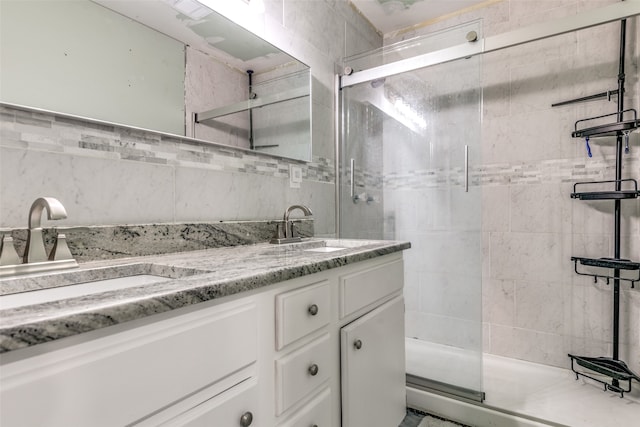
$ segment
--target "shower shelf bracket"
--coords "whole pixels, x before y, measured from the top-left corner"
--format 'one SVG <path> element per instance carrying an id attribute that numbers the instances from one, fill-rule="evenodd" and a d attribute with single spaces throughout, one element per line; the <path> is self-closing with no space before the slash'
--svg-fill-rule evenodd
<path id="1" fill-rule="evenodd" d="M 572 262 L 574 260 L 574 270 L 576 274 L 584 276 L 591 276 L 597 281 L 598 278 L 606 279 L 608 285 L 610 280 L 618 280 L 631 282 L 631 287 L 634 288 L 636 282 L 640 281 L 640 263 L 624 259 L 602 258 L 571 257 Z M 626 278 L 609 275 L 593 273 L 581 272 L 578 269 L 578 263 L 583 266 L 592 267 L 605 268 L 617 270 L 638 271 L 638 277 Z"/>
<path id="2" fill-rule="evenodd" d="M 627 366 L 625 362 L 605 357 L 599 357 L 595 358 L 591 357 L 578 356 L 567 354 L 571 359 L 571 369 L 576 375 L 576 380 L 581 376 L 591 379 L 604 385 L 604 391 L 608 390 L 614 392 L 619 393 L 621 398 L 624 397 L 624 393 L 631 391 L 631 380 L 640 381 L 640 377 L 636 374 Z M 617 385 L 610 384 L 601 378 L 589 375 L 585 372 L 576 370 L 575 364 L 617 381 L 626 381 L 628 385 L 626 389 Z"/>
<path id="3" fill-rule="evenodd" d="M 637 117 L 637 111 L 634 109 L 629 109 L 614 113 L 588 118 L 576 121 L 574 127 L 574 132 L 572 133 L 572 137 L 577 138 L 591 138 L 611 136 L 616 136 L 622 134 L 626 134 L 626 135 L 640 127 L 640 121 Z M 623 120 L 619 120 L 615 122 L 603 124 L 580 129 L 577 128 L 580 123 L 612 116 L 620 116 L 633 111 L 633 119 Z"/>
<path id="4" fill-rule="evenodd" d="M 588 182 L 579 182 L 574 184 L 574 191 L 571 195 L 571 198 L 582 200 L 612 200 L 635 199 L 640 197 L 640 192 L 638 189 L 638 182 L 634 179 L 623 179 L 619 180 L 596 181 Z M 630 184 L 627 189 L 623 190 L 599 191 L 577 191 L 585 186 L 594 185 L 598 184 L 615 184 L 620 186 L 621 189 L 624 184 Z"/>
<path id="5" fill-rule="evenodd" d="M 556 107 L 561 106 L 590 101 L 603 98 L 607 98 L 608 101 L 611 101 L 611 97 L 618 94 L 618 90 L 616 88 L 615 90 L 611 90 L 592 95 L 587 96 L 559 102 L 552 104 L 551 107 Z"/>

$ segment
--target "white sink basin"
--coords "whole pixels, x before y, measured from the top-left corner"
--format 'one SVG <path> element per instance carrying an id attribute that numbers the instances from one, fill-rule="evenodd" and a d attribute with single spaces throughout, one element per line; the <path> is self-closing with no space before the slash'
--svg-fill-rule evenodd
<path id="1" fill-rule="evenodd" d="M 306 252 L 313 252 L 326 253 L 338 251 L 348 249 L 343 247 L 337 247 L 325 246 L 323 247 L 314 248 L 303 250 Z"/>
<path id="2" fill-rule="evenodd" d="M 306 252 L 310 252 L 327 253 L 356 248 L 369 245 L 373 242 L 367 240 L 345 239 L 326 239 L 315 243 L 314 247 L 310 247 L 307 249 L 302 249 Z"/>
<path id="3" fill-rule="evenodd" d="M 85 283 L 55 287 L 32 291 L 23 292 L 0 296 L 0 309 L 7 309 L 76 297 L 89 295 L 102 292 L 122 289 L 142 285 L 172 280 L 165 277 L 152 275 L 136 275 L 111 279 L 101 280 Z"/>
<path id="4" fill-rule="evenodd" d="M 45 275 L 36 275 L 29 277 L 21 277 L 0 281 L 0 288 L 3 288 L 3 293 L 0 297 L 0 310 L 13 308 L 90 295 L 103 292 L 119 290 L 138 286 L 164 282 L 205 272 L 199 270 L 180 268 L 174 268 L 160 265 L 139 263 L 93 269 L 84 269 Z"/>

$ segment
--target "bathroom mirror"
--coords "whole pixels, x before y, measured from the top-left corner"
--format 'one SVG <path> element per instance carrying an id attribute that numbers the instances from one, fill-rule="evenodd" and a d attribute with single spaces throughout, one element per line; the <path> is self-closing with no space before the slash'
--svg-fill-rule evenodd
<path id="1" fill-rule="evenodd" d="M 154 0 L 136 1 L 114 0 L 1 0 L 0 8 L 0 101 L 165 133 L 306 161 L 311 161 L 311 76 L 309 67 L 221 15 L 194 0 Z M 238 7 L 250 8 L 247 0 L 224 0 L 238 3 Z"/>

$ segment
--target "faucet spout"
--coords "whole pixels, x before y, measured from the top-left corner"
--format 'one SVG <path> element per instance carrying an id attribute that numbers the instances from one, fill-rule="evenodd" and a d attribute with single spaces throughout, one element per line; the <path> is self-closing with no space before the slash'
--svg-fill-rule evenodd
<path id="1" fill-rule="evenodd" d="M 311 209 L 306 206 L 302 205 L 292 205 L 285 211 L 283 220 L 288 223 L 291 212 L 297 209 L 302 210 L 305 216 L 309 216 L 313 215 Z"/>
<path id="2" fill-rule="evenodd" d="M 48 220 L 58 220 L 67 218 L 67 214 L 65 209 L 61 202 L 54 198 L 50 197 L 43 197 L 35 200 L 30 208 L 28 226 L 29 224 L 28 236 L 23 259 L 25 263 L 43 262 L 48 260 L 44 244 L 44 240 L 41 225 L 42 212 L 46 210 Z"/>

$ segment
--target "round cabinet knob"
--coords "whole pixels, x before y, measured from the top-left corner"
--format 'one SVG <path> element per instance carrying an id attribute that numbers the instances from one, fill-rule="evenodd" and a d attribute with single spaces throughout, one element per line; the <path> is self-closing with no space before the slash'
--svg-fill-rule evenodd
<path id="1" fill-rule="evenodd" d="M 312 316 L 313 316 L 317 315 L 318 311 L 318 306 L 315 304 L 313 304 L 308 307 L 308 313 Z"/>
<path id="2" fill-rule="evenodd" d="M 354 341 L 354 346 L 356 350 L 358 350 L 362 348 L 362 341 L 358 339 Z"/>
<path id="3" fill-rule="evenodd" d="M 308 369 L 308 373 L 312 376 L 314 376 L 318 374 L 319 369 L 317 364 L 312 364 Z"/>
<path id="4" fill-rule="evenodd" d="M 243 414 L 240 419 L 240 426 L 245 427 L 247 427 L 251 425 L 253 420 L 253 416 L 251 412 L 247 412 Z"/>

